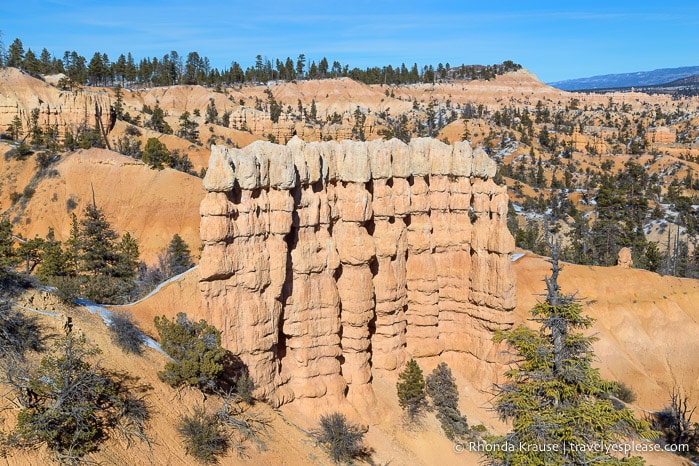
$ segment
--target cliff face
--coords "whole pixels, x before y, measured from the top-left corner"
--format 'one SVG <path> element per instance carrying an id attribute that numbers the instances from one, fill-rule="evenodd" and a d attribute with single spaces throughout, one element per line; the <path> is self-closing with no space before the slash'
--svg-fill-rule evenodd
<path id="1" fill-rule="evenodd" d="M 0 69 L 0 131 L 5 131 L 14 117 L 18 116 L 23 124 L 23 135 L 27 133 L 31 123 L 31 111 L 36 108 L 39 112 L 38 124 L 45 130 L 50 127 L 55 129 L 59 138 L 63 137 L 66 131 L 73 132 L 83 124 L 90 128 L 94 126 L 96 107 L 103 111 L 102 124 L 108 125 L 111 100 L 109 93 L 103 89 L 79 89 L 74 92 L 61 90 L 14 68 Z"/>
<path id="2" fill-rule="evenodd" d="M 467 142 L 450 146 L 431 139 L 415 139 L 408 145 L 397 140 L 364 142 L 354 141 L 306 143 L 295 137 L 285 146 L 258 141 L 240 150 L 213 146 L 204 186 L 208 192 L 201 205 L 201 236 L 203 247 L 200 263 L 202 303 L 201 316 L 222 330 L 224 345 L 247 364 L 262 396 L 277 405 L 300 398 L 347 397 L 357 406 L 372 402 L 372 370 L 398 370 L 408 357 L 420 358 L 457 353 L 486 365 L 492 358 L 492 330 L 510 326 L 515 302 L 514 275 L 508 255 L 515 244 L 506 226 L 507 190 L 493 182 L 496 164 L 481 150 L 472 151 Z"/>

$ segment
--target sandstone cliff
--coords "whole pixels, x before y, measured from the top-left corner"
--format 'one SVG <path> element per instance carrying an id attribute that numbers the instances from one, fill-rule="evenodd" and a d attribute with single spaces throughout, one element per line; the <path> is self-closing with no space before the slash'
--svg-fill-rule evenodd
<path id="1" fill-rule="evenodd" d="M 515 243 L 506 226 L 507 190 L 492 181 L 496 164 L 481 150 L 460 142 L 452 146 L 430 139 L 415 139 L 408 145 L 397 140 L 364 142 L 353 141 L 305 143 L 295 137 L 285 146 L 258 141 L 240 150 L 214 145 L 204 185 L 208 192 L 201 205 L 201 236 L 203 248 L 200 264 L 201 316 L 222 330 L 225 345 L 248 365 L 261 395 L 277 405 L 296 399 L 326 397 L 350 400 L 356 407 L 372 403 L 372 371 L 399 369 L 408 357 L 421 358 L 455 353 L 483 364 L 493 361 L 492 330 L 510 326 L 515 302 L 514 276 L 509 257 Z"/>

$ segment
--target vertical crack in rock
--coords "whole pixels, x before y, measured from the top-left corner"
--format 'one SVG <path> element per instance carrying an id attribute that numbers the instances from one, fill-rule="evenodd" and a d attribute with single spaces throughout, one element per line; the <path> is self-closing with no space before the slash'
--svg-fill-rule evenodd
<path id="1" fill-rule="evenodd" d="M 358 408 L 367 409 L 375 402 L 371 382 L 374 370 L 399 370 L 408 357 L 448 356 L 471 359 L 484 371 L 494 359 L 491 331 L 510 326 L 515 302 L 514 277 L 508 256 L 515 244 L 506 226 L 507 190 L 493 183 L 495 163 L 481 150 L 462 142 L 450 146 L 429 138 L 414 139 L 407 145 L 398 140 L 362 142 L 351 141 L 306 143 L 295 137 L 286 146 L 258 141 L 240 150 L 213 146 L 204 185 L 208 192 L 201 204 L 201 316 L 223 331 L 223 344 L 246 363 L 258 387 L 258 395 L 277 405 L 300 399 L 347 399 Z"/>

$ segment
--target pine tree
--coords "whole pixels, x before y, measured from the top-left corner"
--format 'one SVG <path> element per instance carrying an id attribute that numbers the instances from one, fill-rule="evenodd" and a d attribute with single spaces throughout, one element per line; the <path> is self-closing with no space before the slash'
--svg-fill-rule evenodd
<path id="1" fill-rule="evenodd" d="M 76 213 L 71 213 L 71 229 L 69 237 L 66 243 L 67 247 L 66 251 L 68 262 L 69 275 L 76 276 L 79 270 L 78 259 L 80 252 L 80 247 L 79 243 L 80 239 L 80 226 Z"/>
<path id="2" fill-rule="evenodd" d="M 194 142 L 198 136 L 198 131 L 197 129 L 198 125 L 195 121 L 190 118 L 191 117 L 190 112 L 186 111 L 179 117 L 180 126 L 176 135 L 183 138 L 191 142 Z"/>
<path id="3" fill-rule="evenodd" d="M 13 379 L 13 388 L 19 392 L 22 401 L 13 435 L 21 446 L 34 447 L 43 444 L 56 453 L 62 464 L 78 464 L 83 455 L 97 449 L 121 419 L 140 430 L 143 424 L 137 420 L 147 418 L 148 412 L 144 403 L 131 395 L 126 389 L 124 382 L 101 368 L 95 360 L 100 350 L 87 342 L 84 336 L 78 338 L 71 333 L 55 342 L 49 354 L 43 357 L 38 368 Z"/>
<path id="4" fill-rule="evenodd" d="M 43 283 L 49 284 L 50 277 L 61 277 L 68 276 L 70 271 L 69 255 L 68 252 L 64 252 L 62 247 L 61 242 L 55 240 L 55 236 L 53 228 L 49 226 L 49 231 L 43 245 L 42 260 L 37 271 L 37 275 Z"/>
<path id="5" fill-rule="evenodd" d="M 497 332 L 494 341 L 507 343 L 514 351 L 518 361 L 505 374 L 508 382 L 496 386 L 495 408 L 502 420 L 511 422 L 513 431 L 506 435 L 489 439 L 492 447 L 486 454 L 489 464 L 500 465 L 635 464 L 645 464 L 639 457 L 619 459 L 602 452 L 584 448 L 592 445 L 607 446 L 635 436 L 649 439 L 655 436 L 648 423 L 635 418 L 633 412 L 626 408 L 617 409 L 608 396 L 614 385 L 600 378 L 598 370 L 593 368 L 594 353 L 592 347 L 595 338 L 585 336 L 578 331 L 590 328 L 594 320 L 583 315 L 581 303 L 572 296 L 561 294 L 557 280 L 559 271 L 557 247 L 553 247 L 552 275 L 545 279 L 547 290 L 546 300 L 532 308 L 532 320 L 540 325 L 539 331 L 531 330 L 523 324 L 513 330 Z"/>
<path id="6" fill-rule="evenodd" d="M 173 133 L 172 129 L 165 119 L 165 114 L 163 110 L 156 104 L 152 111 L 151 117 L 148 126 L 157 131 L 164 134 L 171 134 Z"/>
<path id="7" fill-rule="evenodd" d="M 67 290 L 73 293 L 79 293 L 91 301 L 113 303 L 126 301 L 134 287 L 133 279 L 135 275 L 138 261 L 138 246 L 135 239 L 128 232 L 119 244 L 118 235 L 112 228 L 102 211 L 93 203 L 86 207 L 83 218 L 78 223 L 74 224 L 68 244 L 68 251 L 75 264 L 75 280 L 69 280 L 66 284 L 72 287 L 77 286 L 77 290 Z"/>
<path id="8" fill-rule="evenodd" d="M 216 108 L 215 102 L 213 98 L 210 98 L 209 103 L 207 106 L 205 116 L 205 124 L 218 124 L 218 112 Z"/>
<path id="9" fill-rule="evenodd" d="M 414 359 L 410 359 L 406 365 L 405 369 L 399 374 L 399 381 L 397 384 L 397 392 L 400 407 L 407 412 L 410 422 L 414 421 L 420 416 L 427 406 L 426 394 L 425 389 L 426 386 L 422 370 Z"/>
<path id="10" fill-rule="evenodd" d="M 114 268 L 118 259 L 116 241 L 118 237 L 117 233 L 112 229 L 103 212 L 94 204 L 88 204 L 84 212 L 84 217 L 79 224 L 79 248 L 80 254 L 79 259 L 80 271 L 91 276 L 109 276 L 114 275 Z"/>
<path id="11" fill-rule="evenodd" d="M 317 120 L 317 110 L 316 103 L 315 99 L 313 99 L 311 105 L 309 113 L 309 119 L 314 122 Z"/>
<path id="12" fill-rule="evenodd" d="M 458 408 L 458 402 L 459 396 L 457 386 L 451 370 L 446 363 L 443 362 L 438 365 L 426 379 L 426 390 L 432 401 L 432 403 L 437 410 L 437 418 L 440 422 L 446 436 L 451 440 L 465 436 L 468 432 L 468 426 L 466 418 L 462 415 Z"/>
<path id="13" fill-rule="evenodd" d="M 6 66 L 11 67 L 21 68 L 23 63 L 24 57 L 24 48 L 22 42 L 19 38 L 16 38 L 8 48 Z"/>
<path id="14" fill-rule="evenodd" d="M 113 107 L 117 119 L 122 120 L 124 115 L 124 106 L 122 86 L 118 83 L 114 88 L 115 101 Z"/>
<path id="15" fill-rule="evenodd" d="M 20 115 L 16 115 L 13 119 L 7 129 L 11 136 L 13 140 L 17 141 L 22 134 L 23 128 L 22 121 L 19 116 Z"/>
<path id="16" fill-rule="evenodd" d="M 41 263 L 43 259 L 41 253 L 44 247 L 44 239 L 37 237 L 20 243 L 16 251 L 18 257 L 24 264 L 24 273 L 28 275 L 32 273 L 37 266 Z"/>
<path id="17" fill-rule="evenodd" d="M 166 145 L 156 138 L 149 138 L 146 143 L 142 157 L 143 162 L 156 169 L 160 170 L 164 169 L 164 165 L 169 165 L 171 155 Z"/>
<path id="18" fill-rule="evenodd" d="M 137 239 L 132 236 L 128 231 L 122 237 L 118 247 L 118 257 L 115 269 L 115 276 L 116 276 L 125 280 L 134 280 L 139 264 L 140 253 Z"/>
<path id="19" fill-rule="evenodd" d="M 194 266 L 189 248 L 186 242 L 177 234 L 175 234 L 172 239 L 168 247 L 166 254 L 166 275 L 170 277 L 181 274 L 190 268 Z"/>
<path id="20" fill-rule="evenodd" d="M 43 144 L 43 131 L 39 124 L 40 108 L 35 108 L 31 110 L 31 117 L 29 131 L 31 135 L 31 141 L 30 141 L 33 146 L 39 146 Z"/>
<path id="21" fill-rule="evenodd" d="M 14 268 L 18 262 L 14 246 L 13 230 L 12 225 L 9 221 L 5 220 L 0 221 L 0 292 L 4 291 L 9 282 L 15 275 Z"/>

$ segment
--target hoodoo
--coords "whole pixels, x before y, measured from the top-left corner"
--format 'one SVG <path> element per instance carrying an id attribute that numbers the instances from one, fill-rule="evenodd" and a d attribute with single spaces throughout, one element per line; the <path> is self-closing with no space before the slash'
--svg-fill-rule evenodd
<path id="1" fill-rule="evenodd" d="M 204 184 L 207 194 L 201 205 L 201 236 L 203 247 L 200 264 L 203 319 L 221 329 L 224 345 L 246 363 L 261 395 L 276 406 L 300 398 L 335 397 L 363 403 L 372 398 L 372 370 L 398 370 L 408 357 L 423 358 L 457 353 L 485 365 L 494 360 L 491 331 L 512 325 L 516 283 L 509 258 L 515 244 L 506 224 L 508 200 L 505 187 L 494 184 L 495 164 L 481 149 L 473 150 L 466 141 L 448 145 L 433 139 L 413 139 L 408 145 L 398 140 L 365 142 L 339 141 L 305 143 L 296 137 L 283 146 L 259 141 L 240 149 L 213 146 Z"/>

